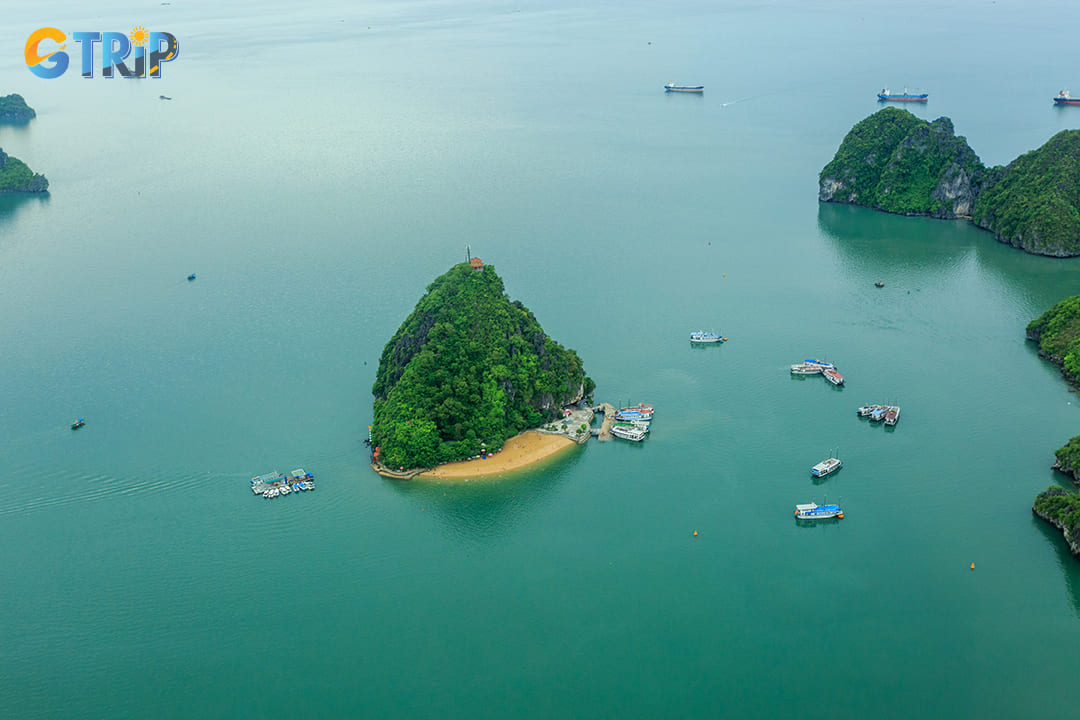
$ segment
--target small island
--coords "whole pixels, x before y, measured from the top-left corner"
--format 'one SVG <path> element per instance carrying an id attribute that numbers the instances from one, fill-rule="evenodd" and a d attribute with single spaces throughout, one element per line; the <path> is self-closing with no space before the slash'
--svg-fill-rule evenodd
<path id="1" fill-rule="evenodd" d="M 24 163 L 18 159 L 8 155 L 0 148 L 0 193 L 7 192 L 18 192 L 31 193 L 46 192 L 48 188 L 48 181 L 44 175 L 35 173 Z"/>
<path id="2" fill-rule="evenodd" d="M 22 96 L 18 94 L 11 94 L 6 96 L 0 97 L 0 121 L 12 121 L 19 122 L 28 120 L 37 116 L 35 110 L 29 107 Z"/>
<path id="3" fill-rule="evenodd" d="M 892 213 L 948 219 L 964 218 L 993 233 L 997 240 L 1034 254 L 1058 257 L 1080 256 L 1080 130 L 1061 131 L 1039 149 L 1022 155 L 1007 166 L 985 167 L 963 137 L 956 136 L 949 117 L 927 122 L 904 110 L 888 107 L 857 123 L 844 139 L 832 161 L 819 174 L 819 201 L 859 205 Z"/>
<path id="4" fill-rule="evenodd" d="M 511 437 L 520 436 L 513 444 L 530 462 L 590 437 L 584 430 L 572 439 L 565 435 L 542 441 L 522 432 L 563 419 L 563 409 L 590 396 L 596 385 L 585 374 L 580 357 L 548 336 L 530 311 L 521 302 L 510 300 L 494 267 L 472 257 L 468 262 L 458 264 L 427 286 L 427 292 L 385 346 L 372 390 L 375 400 L 372 430 L 373 466 L 379 473 L 393 477 L 412 477 L 425 469 L 498 453 Z M 531 451 L 542 445 L 546 449 L 537 453 Z"/>

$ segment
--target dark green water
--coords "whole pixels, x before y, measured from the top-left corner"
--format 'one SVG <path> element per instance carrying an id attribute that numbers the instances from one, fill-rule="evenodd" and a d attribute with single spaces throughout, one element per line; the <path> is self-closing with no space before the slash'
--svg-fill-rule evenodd
<path id="1" fill-rule="evenodd" d="M 16 718 L 357 717 L 981 717 L 1064 716 L 1080 699 L 1071 666 L 1080 637 L 1080 569 L 1057 533 L 1030 515 L 1032 497 L 1053 482 L 1052 451 L 1080 430 L 1077 399 L 1023 337 L 1025 323 L 1080 287 L 1078 261 L 1028 257 L 964 223 L 902 218 L 816 203 L 817 173 L 884 84 L 921 86 L 932 94 L 920 117 L 949 116 L 986 163 L 1004 163 L 1080 122 L 1080 108 L 1054 109 L 1049 98 L 1077 79 L 1067 3 L 1000 3 L 618 4 L 537 8 L 492 2 L 310 6 L 196 3 L 76 10 L 62 3 L 20 7 L 0 28 L 0 91 L 22 93 L 39 114 L 28 126 L 0 128 L 0 146 L 51 179 L 48 198 L 0 197 L 0 716 Z M 372 474 L 363 444 L 378 353 L 432 279 L 463 258 L 468 242 L 555 338 L 580 352 L 603 400 L 655 403 L 654 435 L 642 444 L 593 444 L 500 483 L 398 484 Z M 24 68 L 21 46 L 35 27 L 125 31 L 138 24 L 175 33 L 182 51 L 160 81 L 37 79 Z M 251 475 L 302 466 L 319 476 L 318 492 L 270 502 L 249 495 Z M 814 355 L 836 362 L 848 380 L 844 389 L 788 374 L 788 365 Z M 827 498 L 844 504 L 846 519 L 804 528 L 791 519 L 793 504 Z M 860 421 L 856 406 L 890 400 L 904 409 L 895 430 Z M 836 447 L 846 467 L 817 485 L 807 470 Z M 722 347 L 690 348 L 688 331 L 716 327 L 731 339 Z M 668 81 L 707 85 L 704 97 L 664 95 Z"/>

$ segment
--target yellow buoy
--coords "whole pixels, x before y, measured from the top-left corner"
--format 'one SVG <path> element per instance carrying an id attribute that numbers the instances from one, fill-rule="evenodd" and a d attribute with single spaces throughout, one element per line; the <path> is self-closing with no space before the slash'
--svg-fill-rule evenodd
<path id="1" fill-rule="evenodd" d="M 975 569 L 975 564 L 973 563 L 971 563 L 970 569 L 973 570 Z"/>
<path id="2" fill-rule="evenodd" d="M 694 536 L 697 536 L 698 534 L 699 533 L 695 530 L 693 533 Z"/>

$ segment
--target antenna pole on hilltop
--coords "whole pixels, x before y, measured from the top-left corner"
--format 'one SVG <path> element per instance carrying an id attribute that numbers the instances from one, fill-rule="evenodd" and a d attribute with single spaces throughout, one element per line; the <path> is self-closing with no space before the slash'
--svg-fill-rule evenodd
<path id="1" fill-rule="evenodd" d="M 471 248 L 467 243 L 467 256 L 466 261 L 468 264 L 471 260 Z"/>

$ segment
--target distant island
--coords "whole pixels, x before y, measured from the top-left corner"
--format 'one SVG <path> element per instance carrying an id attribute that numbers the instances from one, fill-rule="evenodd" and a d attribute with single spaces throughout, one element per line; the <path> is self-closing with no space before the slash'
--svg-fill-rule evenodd
<path id="1" fill-rule="evenodd" d="M 11 94 L 6 96 L 0 97 L 0 121 L 19 121 L 28 120 L 36 117 L 36 112 L 27 105 L 23 97 L 18 94 Z"/>
<path id="2" fill-rule="evenodd" d="M 18 159 L 8 155 L 0 148 L 0 192 L 24 192 L 31 193 L 48 191 L 48 181 L 43 175 L 34 173 L 27 165 Z"/>
<path id="3" fill-rule="evenodd" d="M 1061 131 L 1039 149 L 1022 155 L 1005 167 L 985 167 L 963 137 L 956 136 L 951 119 L 943 117 L 929 123 L 899 108 L 886 107 L 856 124 L 846 136 L 832 161 L 819 174 L 819 200 L 864 206 L 893 213 L 949 219 L 964 218 L 993 233 L 996 239 L 1033 254 L 1061 257 L 1080 255 L 1080 130 Z"/>
<path id="4" fill-rule="evenodd" d="M 561 409 L 591 395 L 596 385 L 586 376 L 579 356 L 547 336 L 532 313 L 521 302 L 510 300 L 494 267 L 471 257 L 470 262 L 458 264 L 427 286 L 427 291 L 384 348 L 372 392 L 375 398 L 371 437 L 375 469 L 393 471 L 427 468 L 498 451 L 510 437 L 561 417 Z"/>

